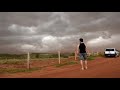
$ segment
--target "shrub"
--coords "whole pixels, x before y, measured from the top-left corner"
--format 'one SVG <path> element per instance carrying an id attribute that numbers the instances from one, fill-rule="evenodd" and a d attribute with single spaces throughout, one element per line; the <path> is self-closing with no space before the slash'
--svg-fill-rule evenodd
<path id="1" fill-rule="evenodd" d="M 92 56 L 88 56 L 87 59 L 88 60 L 94 60 L 95 58 L 95 56 L 91 55 Z"/>

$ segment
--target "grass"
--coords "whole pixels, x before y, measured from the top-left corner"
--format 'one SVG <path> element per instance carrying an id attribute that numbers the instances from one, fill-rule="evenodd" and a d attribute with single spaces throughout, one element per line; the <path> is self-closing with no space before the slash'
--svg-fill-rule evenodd
<path id="1" fill-rule="evenodd" d="M 88 55 L 87 60 L 91 60 L 89 61 L 94 60 L 96 60 L 94 59 L 98 56 L 91 56 L 93 55 L 89 56 Z"/>
<path id="2" fill-rule="evenodd" d="M 17 68 L 13 68 L 15 69 L 11 68 L 4 69 L 6 68 L 0 68 L 0 73 L 12 73 L 25 72 L 31 72 L 36 70 L 40 70 L 42 68 L 30 68 L 29 70 L 24 68 L 20 68 L 19 69 Z"/>
<path id="3" fill-rule="evenodd" d="M 68 62 L 66 63 L 61 64 L 57 64 L 54 66 L 59 67 L 67 65 L 78 64 L 77 62 Z"/>
<path id="4" fill-rule="evenodd" d="M 13 59 L 11 60 L 0 60 L 0 64 L 13 64 L 18 65 L 23 64 L 28 60 L 21 60 L 17 59 Z"/>
<path id="5" fill-rule="evenodd" d="M 21 60 L 0 60 L 0 64 L 11 64 L 20 65 L 25 63 L 25 61 Z"/>

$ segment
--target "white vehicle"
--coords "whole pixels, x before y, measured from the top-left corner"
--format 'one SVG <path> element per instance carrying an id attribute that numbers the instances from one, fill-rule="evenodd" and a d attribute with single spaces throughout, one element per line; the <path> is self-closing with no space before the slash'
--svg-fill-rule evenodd
<path id="1" fill-rule="evenodd" d="M 120 56 L 120 52 L 114 48 L 106 48 L 105 52 L 104 53 L 105 56 L 107 57 L 111 56 L 118 57 Z"/>

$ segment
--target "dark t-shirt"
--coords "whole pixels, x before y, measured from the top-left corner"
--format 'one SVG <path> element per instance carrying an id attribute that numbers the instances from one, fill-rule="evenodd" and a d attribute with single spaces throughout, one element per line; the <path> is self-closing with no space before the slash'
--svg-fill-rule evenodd
<path id="1" fill-rule="evenodd" d="M 79 48 L 80 53 L 86 53 L 86 47 L 84 43 L 80 43 Z"/>

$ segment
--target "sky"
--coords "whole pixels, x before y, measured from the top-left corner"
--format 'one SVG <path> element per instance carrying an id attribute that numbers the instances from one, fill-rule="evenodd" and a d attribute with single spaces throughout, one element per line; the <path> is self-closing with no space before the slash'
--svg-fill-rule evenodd
<path id="1" fill-rule="evenodd" d="M 79 38 L 83 38 L 86 45 L 88 51 L 101 51 L 105 49 L 106 48 L 115 48 L 120 49 L 119 44 L 120 46 L 120 39 L 119 41 L 120 35 L 120 12 L 0 12 L 0 53 L 16 53 L 14 54 L 21 53 L 31 52 L 40 53 L 51 53 L 56 52 L 60 50 L 62 52 L 73 52 L 76 48 L 77 44 L 79 44 Z"/>

